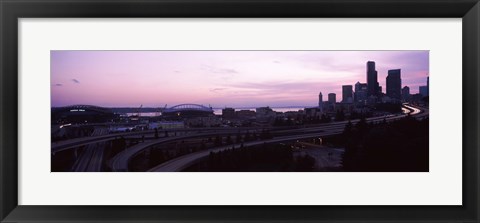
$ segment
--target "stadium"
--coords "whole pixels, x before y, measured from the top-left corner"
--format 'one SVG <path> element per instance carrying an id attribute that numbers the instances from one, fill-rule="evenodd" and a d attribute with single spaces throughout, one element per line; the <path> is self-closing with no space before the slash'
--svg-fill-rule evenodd
<path id="1" fill-rule="evenodd" d="M 60 124 L 65 123 L 77 124 L 82 123 L 101 123 L 110 122 L 114 120 L 117 116 L 109 109 L 96 106 L 88 105 L 73 105 L 69 106 L 61 107 L 56 107 L 52 108 L 51 113 L 51 117 L 52 123 Z"/>

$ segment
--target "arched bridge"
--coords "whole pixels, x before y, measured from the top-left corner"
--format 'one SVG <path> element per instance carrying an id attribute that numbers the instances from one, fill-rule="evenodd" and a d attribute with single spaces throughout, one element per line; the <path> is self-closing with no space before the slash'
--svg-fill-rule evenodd
<path id="1" fill-rule="evenodd" d="M 163 110 L 164 113 L 174 112 L 187 111 L 194 111 L 209 112 L 213 112 L 213 110 L 212 108 L 201 105 L 195 104 L 180 104 Z"/>

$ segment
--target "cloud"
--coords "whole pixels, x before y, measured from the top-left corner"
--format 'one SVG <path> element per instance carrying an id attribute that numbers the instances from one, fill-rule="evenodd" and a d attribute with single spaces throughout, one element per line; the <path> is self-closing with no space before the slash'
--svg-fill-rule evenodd
<path id="1" fill-rule="evenodd" d="M 212 66 L 207 65 L 203 65 L 204 67 L 203 69 L 212 73 L 221 74 L 236 74 L 239 72 L 234 69 L 228 68 L 216 68 Z"/>
<path id="2" fill-rule="evenodd" d="M 237 70 L 230 68 L 217 68 L 209 65 L 205 65 L 203 64 L 201 69 L 211 74 L 212 74 L 213 77 L 218 78 L 223 81 L 226 82 L 231 80 L 239 73 Z"/>
<path id="3" fill-rule="evenodd" d="M 320 91 L 325 95 L 329 93 L 341 93 L 341 84 L 324 82 L 302 81 L 293 82 L 287 81 L 267 81 L 269 82 L 255 83 L 246 82 L 240 83 L 230 84 L 229 87 L 232 90 L 227 90 L 223 93 L 229 96 L 228 97 L 232 99 L 245 98 L 245 99 L 252 98 L 261 98 L 267 101 L 270 100 L 276 100 L 281 99 L 287 101 L 309 101 L 314 103 Z"/>
<path id="4" fill-rule="evenodd" d="M 71 79 L 75 84 L 79 84 L 80 82 L 76 79 Z"/>
<path id="5" fill-rule="evenodd" d="M 222 73 L 231 73 L 235 74 L 238 73 L 236 70 L 232 69 L 220 69 L 219 72 Z"/>
<path id="6" fill-rule="evenodd" d="M 272 62 L 274 63 L 281 63 L 281 62 L 276 60 L 274 61 Z"/>
<path id="7" fill-rule="evenodd" d="M 315 91 L 315 92 L 321 88 L 321 86 L 327 86 L 331 83 L 320 82 L 308 81 L 293 81 L 295 82 L 287 81 L 266 81 L 268 82 L 256 83 L 250 83 L 248 82 L 231 84 L 231 86 L 239 88 L 248 89 L 266 90 L 287 91 Z"/>
<path id="8" fill-rule="evenodd" d="M 209 90 L 211 91 L 209 92 L 218 93 L 221 91 L 223 91 L 227 89 L 228 88 L 214 88 Z"/>

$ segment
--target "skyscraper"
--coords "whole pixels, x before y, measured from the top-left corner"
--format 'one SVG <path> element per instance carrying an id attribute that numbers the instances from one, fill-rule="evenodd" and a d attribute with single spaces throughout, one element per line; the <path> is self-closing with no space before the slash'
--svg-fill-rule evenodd
<path id="1" fill-rule="evenodd" d="M 373 61 L 368 61 L 367 64 L 367 88 L 368 88 L 367 92 L 367 96 L 375 96 L 379 94 L 379 90 L 378 85 L 379 87 L 377 71 L 375 69 L 375 62 Z"/>
<path id="2" fill-rule="evenodd" d="M 342 88 L 342 102 L 345 103 L 352 103 L 353 101 L 353 86 L 351 85 L 343 85 Z"/>
<path id="3" fill-rule="evenodd" d="M 366 100 L 367 98 L 368 85 L 366 83 L 362 83 L 358 82 L 355 84 L 354 101 L 357 102 L 362 102 Z"/>
<path id="4" fill-rule="evenodd" d="M 328 102 L 332 104 L 335 104 L 336 102 L 336 94 L 334 93 L 329 93 L 328 96 Z"/>
<path id="5" fill-rule="evenodd" d="M 410 98 L 410 88 L 408 86 L 404 86 L 402 89 L 402 100 L 404 101 L 408 101 Z"/>
<path id="6" fill-rule="evenodd" d="M 429 96 L 429 77 L 427 77 L 427 85 L 425 86 L 419 86 L 419 93 L 424 97 Z"/>
<path id="7" fill-rule="evenodd" d="M 323 96 L 321 92 L 320 91 L 319 96 L 318 106 L 321 112 L 323 111 Z"/>
<path id="8" fill-rule="evenodd" d="M 424 97 L 428 96 L 428 87 L 426 86 L 419 86 L 419 93 Z"/>
<path id="9" fill-rule="evenodd" d="M 386 78 L 386 95 L 391 98 L 400 101 L 401 99 L 401 70 L 399 69 L 396 69 L 392 70 L 388 70 L 388 75 Z"/>

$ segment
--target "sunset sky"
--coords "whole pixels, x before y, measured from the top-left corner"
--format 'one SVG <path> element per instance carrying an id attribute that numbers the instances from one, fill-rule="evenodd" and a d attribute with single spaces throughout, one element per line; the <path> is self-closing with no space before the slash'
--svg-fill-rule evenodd
<path id="1" fill-rule="evenodd" d="M 53 107 L 77 104 L 84 104 L 108 107 L 139 107 L 142 103 L 144 107 L 162 107 L 166 104 L 170 107 L 178 104 L 191 103 L 221 107 L 248 107 L 269 106 L 273 107 L 292 106 L 308 106 L 318 104 L 318 95 L 321 91 L 325 102 L 328 93 L 337 93 L 337 103 L 342 99 L 342 85 L 353 85 L 358 81 L 366 83 L 366 61 L 375 61 L 378 79 L 384 93 L 386 88 L 385 81 L 388 69 L 401 69 L 402 86 L 409 86 L 412 94 L 418 93 L 418 86 L 425 85 L 429 72 L 429 51 L 423 51 L 51 51 L 51 98 Z"/>

